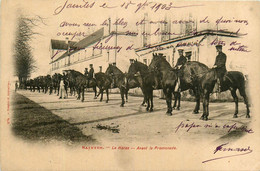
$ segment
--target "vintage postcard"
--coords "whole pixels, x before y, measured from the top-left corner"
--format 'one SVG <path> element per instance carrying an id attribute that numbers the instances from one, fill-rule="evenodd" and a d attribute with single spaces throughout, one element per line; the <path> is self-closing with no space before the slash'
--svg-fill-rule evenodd
<path id="1" fill-rule="evenodd" d="M 182 1 L 159 0 L 1 0 L 1 121 L 0 162 L 1 170 L 130 170 L 260 170 L 260 125 L 259 108 L 260 76 L 259 72 L 260 62 L 259 36 L 260 24 L 260 3 L 256 1 Z"/>

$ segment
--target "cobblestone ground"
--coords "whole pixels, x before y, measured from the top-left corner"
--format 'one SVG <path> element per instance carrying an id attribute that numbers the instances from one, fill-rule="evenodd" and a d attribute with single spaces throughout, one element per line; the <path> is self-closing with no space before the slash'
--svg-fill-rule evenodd
<path id="1" fill-rule="evenodd" d="M 181 103 L 181 111 L 174 110 L 172 116 L 165 115 L 166 109 L 166 103 L 164 99 L 154 98 L 154 112 L 146 112 L 145 107 L 141 106 L 142 97 L 129 96 L 129 100 L 124 107 L 120 107 L 121 100 L 119 94 L 110 94 L 110 101 L 106 103 L 93 98 L 93 93 L 89 92 L 85 93 L 85 101 L 81 102 L 71 95 L 68 99 L 60 99 L 54 94 L 50 95 L 36 92 L 32 92 L 23 90 L 16 92 L 35 102 L 66 121 L 80 129 L 84 135 L 92 137 L 99 144 L 129 144 L 133 143 L 144 144 L 158 144 L 165 145 L 174 143 L 189 142 L 195 142 L 206 140 L 210 142 L 216 142 L 229 139 L 236 140 L 251 131 L 251 127 L 250 123 L 254 116 L 248 120 L 245 116 L 246 112 L 245 105 L 239 102 L 239 111 L 238 118 L 233 118 L 234 108 L 234 103 L 210 103 L 210 113 L 208 121 L 203 121 L 199 119 L 202 113 L 196 114 L 191 114 L 196 103 L 183 101 Z M 106 100 L 106 95 L 103 99 Z"/>

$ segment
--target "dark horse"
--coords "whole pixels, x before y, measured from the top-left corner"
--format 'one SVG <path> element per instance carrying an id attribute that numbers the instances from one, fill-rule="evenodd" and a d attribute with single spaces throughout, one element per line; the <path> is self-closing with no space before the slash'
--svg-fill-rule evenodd
<path id="1" fill-rule="evenodd" d="M 152 110 L 153 112 L 153 91 L 155 83 L 157 80 L 154 74 L 156 73 L 151 70 L 149 70 L 148 66 L 136 60 L 130 65 L 128 72 L 129 77 L 128 80 L 136 80 L 137 84 L 138 82 L 138 87 L 140 87 L 143 93 L 144 97 L 144 99 L 142 104 L 143 106 L 146 102 L 147 104 L 146 110 L 151 112 Z"/>
<path id="2" fill-rule="evenodd" d="M 99 96 L 101 93 L 100 103 L 103 99 L 103 91 L 106 90 L 107 98 L 106 103 L 108 103 L 109 99 L 109 93 L 108 91 L 111 86 L 112 80 L 110 76 L 102 72 L 99 72 L 95 74 L 96 83 L 98 88 L 99 88 L 99 92 L 97 96 Z"/>
<path id="3" fill-rule="evenodd" d="M 125 103 L 124 96 L 126 97 L 126 102 L 128 99 L 128 91 L 126 83 L 127 85 L 127 79 L 126 74 L 125 74 L 119 69 L 115 66 L 111 65 L 110 64 L 105 73 L 105 74 L 111 77 L 112 81 L 112 83 L 113 83 L 111 88 L 119 88 L 121 96 L 122 102 L 120 106 L 123 107 Z"/>
<path id="4" fill-rule="evenodd" d="M 235 118 L 237 118 L 238 110 L 238 98 L 236 92 L 237 88 L 239 90 L 240 94 L 244 99 L 244 102 L 246 106 L 247 111 L 246 114 L 246 118 L 250 118 L 249 112 L 250 113 L 248 101 L 245 89 L 245 80 L 244 76 L 241 72 L 235 71 L 228 71 L 224 77 L 223 82 L 221 85 L 221 92 L 229 90 L 231 91 L 231 94 L 235 102 L 235 112 L 233 116 Z M 211 69 L 201 78 L 200 83 L 201 94 L 203 98 L 203 114 L 201 117 L 202 120 L 208 120 L 209 110 L 209 97 L 211 92 L 212 94 L 216 81 L 217 81 L 215 69 Z"/>
<path id="5" fill-rule="evenodd" d="M 153 58 L 150 65 L 149 64 L 149 68 L 157 72 L 156 76 L 157 75 L 159 75 L 159 79 L 160 83 L 158 87 L 158 88 L 162 88 L 165 95 L 166 96 L 167 110 L 166 114 L 168 115 L 172 115 L 172 94 L 176 85 L 177 79 L 177 74 L 170 65 L 164 57 L 156 54 L 153 54 Z"/>
<path id="6" fill-rule="evenodd" d="M 52 77 L 52 86 L 50 90 L 50 94 L 52 94 L 54 88 L 54 90 L 55 95 L 57 91 L 57 97 L 59 95 L 60 83 L 62 76 L 61 74 L 57 73 L 55 73 Z"/>
<path id="7" fill-rule="evenodd" d="M 77 91 L 77 100 L 80 100 L 80 97 L 82 102 L 84 101 L 84 91 L 86 87 L 87 89 L 87 85 L 92 85 L 94 88 L 96 85 L 94 81 L 95 80 L 88 80 L 86 76 L 79 72 L 74 70 L 65 70 L 66 74 L 66 79 L 69 83 L 69 85 L 72 84 L 75 86 L 75 90 Z M 97 89 L 93 88 L 94 90 L 94 91 Z M 96 96 L 96 92 L 95 91 L 95 96 Z M 92 81 L 91 83 L 89 82 Z M 82 98 L 81 96 L 82 94 Z"/>
<path id="8" fill-rule="evenodd" d="M 194 115 L 195 114 L 199 113 L 200 105 L 200 100 L 199 85 L 199 81 L 205 73 L 207 73 L 209 69 L 206 65 L 196 61 L 189 61 L 178 71 L 180 80 L 180 87 L 181 91 L 185 91 L 190 89 L 193 91 L 196 101 L 196 105 L 194 110 L 193 111 Z M 174 92 L 175 100 L 173 108 L 174 110 L 176 106 L 176 102 L 178 101 L 178 104 L 177 109 L 181 108 L 180 107 L 180 100 L 181 96 L 179 92 Z"/>

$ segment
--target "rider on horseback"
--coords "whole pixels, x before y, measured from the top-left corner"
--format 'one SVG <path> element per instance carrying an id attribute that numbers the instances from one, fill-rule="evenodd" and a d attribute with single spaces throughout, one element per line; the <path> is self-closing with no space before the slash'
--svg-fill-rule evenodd
<path id="1" fill-rule="evenodd" d="M 87 87 L 89 87 L 89 85 L 90 79 L 91 81 L 94 77 L 94 71 L 93 64 L 88 65 L 90 66 L 90 69 L 88 73 L 87 72 L 87 76 L 86 74 L 87 70 L 85 70 L 85 75 L 86 75 L 88 80 Z"/>
<path id="2" fill-rule="evenodd" d="M 90 66 L 90 69 L 88 74 L 88 78 L 89 80 L 94 78 L 94 71 L 93 64 L 88 65 Z"/>
<path id="3" fill-rule="evenodd" d="M 112 79 L 111 88 L 115 88 L 116 86 L 116 82 L 115 84 L 116 80 L 115 82 L 115 76 L 113 72 L 111 73 L 110 74 L 110 75 Z M 116 66 L 116 63 L 115 62 L 109 65 Z"/>
<path id="4" fill-rule="evenodd" d="M 178 52 L 180 57 L 179 57 L 177 62 L 174 68 L 175 69 L 177 70 L 178 78 L 177 83 L 175 87 L 175 90 L 173 91 L 178 92 L 182 91 L 180 89 L 180 79 L 181 75 L 180 70 L 185 63 L 187 62 L 187 58 L 183 55 L 183 51 L 185 50 L 182 49 L 178 49 Z"/>
<path id="5" fill-rule="evenodd" d="M 89 73 L 88 68 L 86 68 L 85 67 L 85 71 L 84 74 L 87 78 Z"/>
<path id="6" fill-rule="evenodd" d="M 221 86 L 223 82 L 223 78 L 226 72 L 227 72 L 226 67 L 226 58 L 227 58 L 225 53 L 222 52 L 222 45 L 218 45 L 217 44 L 216 49 L 218 53 L 218 55 L 216 57 L 215 63 L 213 67 L 215 69 L 217 76 L 217 81 L 214 89 L 218 88 L 217 89 L 217 92 L 221 92 Z"/>

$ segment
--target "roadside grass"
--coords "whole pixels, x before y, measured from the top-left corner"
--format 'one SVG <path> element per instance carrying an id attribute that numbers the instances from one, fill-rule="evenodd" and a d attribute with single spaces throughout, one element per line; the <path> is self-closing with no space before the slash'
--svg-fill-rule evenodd
<path id="1" fill-rule="evenodd" d="M 55 115 L 45 108 L 30 100 L 22 95 L 15 93 L 12 102 L 13 107 L 12 128 L 14 135 L 19 137 L 25 140 L 33 141 L 37 141 L 48 142 L 52 140 L 64 141 L 70 144 L 79 142 L 92 143 L 96 141 L 91 136 L 87 136 L 82 133 L 78 127 L 72 125 L 68 122 L 64 120 L 59 116 Z"/>

